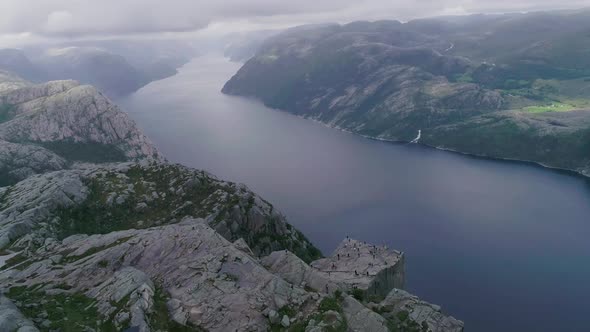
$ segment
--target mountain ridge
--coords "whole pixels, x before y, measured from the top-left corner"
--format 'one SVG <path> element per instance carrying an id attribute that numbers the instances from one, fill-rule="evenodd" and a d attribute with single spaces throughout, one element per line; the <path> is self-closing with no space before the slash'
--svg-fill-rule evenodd
<path id="1" fill-rule="evenodd" d="M 570 170 L 586 176 L 590 175 L 590 161 L 586 141 L 590 116 L 590 73 L 576 66 L 585 62 L 582 51 L 590 42 L 582 34 L 577 48 L 566 47 L 562 42 L 574 40 L 575 32 L 590 28 L 588 12 L 578 11 L 484 16 L 477 20 L 472 17 L 453 17 L 424 19 L 403 23 L 395 21 L 364 22 L 308 28 L 303 32 L 293 29 L 268 39 L 260 49 L 222 88 L 223 93 L 257 98 L 271 108 L 279 109 L 366 137 L 399 142 L 412 142 L 421 131 L 419 143 L 438 148 L 494 158 L 529 161 L 555 168 Z M 541 36 L 522 32 L 531 30 L 531 24 L 548 32 Z M 480 48 L 491 56 L 483 57 L 477 53 Z M 540 45 L 548 45 L 545 52 L 536 51 Z"/>

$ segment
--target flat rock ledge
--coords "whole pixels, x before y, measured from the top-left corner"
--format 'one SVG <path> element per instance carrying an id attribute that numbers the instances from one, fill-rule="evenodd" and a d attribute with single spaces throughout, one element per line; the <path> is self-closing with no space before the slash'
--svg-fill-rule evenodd
<path id="1" fill-rule="evenodd" d="M 405 261 L 403 252 L 353 239 L 347 238 L 340 243 L 331 256 L 314 261 L 308 265 L 289 251 L 276 251 L 261 259 L 262 266 L 290 283 L 307 290 L 329 295 L 340 294 L 347 294 L 342 297 L 342 313 L 347 323 L 347 331 L 389 331 L 462 332 L 464 328 L 463 322 L 443 313 L 440 306 L 430 304 L 403 290 L 405 282 Z M 324 331 L 327 325 L 321 322 L 312 321 L 307 325 L 306 332 Z"/>
<path id="2" fill-rule="evenodd" d="M 394 288 L 404 289 L 405 279 L 405 269 L 404 254 L 399 251 L 390 249 L 385 246 L 379 246 L 348 238 L 341 242 L 330 257 L 317 260 L 311 263 L 311 267 L 330 280 L 340 285 L 348 292 L 355 289 L 362 290 L 365 294 L 384 298 Z"/>

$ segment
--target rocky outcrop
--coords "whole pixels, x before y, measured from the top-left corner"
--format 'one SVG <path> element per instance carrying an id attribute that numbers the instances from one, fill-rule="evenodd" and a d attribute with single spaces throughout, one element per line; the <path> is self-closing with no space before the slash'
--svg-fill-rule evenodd
<path id="1" fill-rule="evenodd" d="M 210 174 L 176 165 L 143 162 L 110 164 L 100 166 L 89 164 L 73 169 L 47 173 L 31 177 L 0 191 L 0 247 L 26 248 L 42 245 L 47 237 L 63 238 L 70 235 L 103 233 L 134 228 L 146 228 L 157 225 L 176 223 L 187 217 L 202 217 L 220 234 L 232 242 L 242 238 L 256 255 L 265 255 L 275 250 L 288 249 L 307 261 L 320 257 L 320 253 L 302 234 L 286 222 L 285 217 L 245 186 L 219 180 Z"/>
<path id="2" fill-rule="evenodd" d="M 36 251 L 31 263 L 26 261 L 0 274 L 1 285 L 10 295 L 15 293 L 14 287 L 29 288 L 42 284 L 40 297 L 49 297 L 55 293 L 83 296 L 93 301 L 102 320 L 111 317 L 117 322 L 122 317 L 129 317 L 117 327 L 134 326 L 146 331 L 158 323 L 151 320 L 155 310 L 164 310 L 164 316 L 170 315 L 177 323 L 196 326 L 212 331 L 238 330 L 243 331 L 265 330 L 270 324 L 264 314 L 287 306 L 298 309 L 308 305 L 314 307 L 316 302 L 308 292 L 290 284 L 266 270 L 251 256 L 238 249 L 208 226 L 204 220 L 188 220 L 182 223 L 143 230 L 130 230 L 101 235 L 69 237 L 60 242 L 50 241 Z"/>
<path id="3" fill-rule="evenodd" d="M 154 303 L 155 287 L 149 276 L 140 270 L 130 266 L 126 266 L 117 271 L 109 278 L 91 290 L 87 292 L 89 297 L 96 299 L 100 305 L 98 311 L 104 316 L 113 316 L 113 309 L 110 303 L 120 303 L 126 299 L 128 308 L 130 312 L 118 312 L 115 316 L 116 321 L 123 322 L 128 318 L 130 325 L 136 327 L 141 331 L 150 331 L 148 314 L 153 310 Z M 105 265 L 104 261 L 100 261 L 102 265 Z"/>
<path id="4" fill-rule="evenodd" d="M 338 313 L 343 317 L 349 331 L 407 331 L 458 332 L 463 331 L 463 322 L 442 313 L 440 307 L 420 300 L 415 296 L 401 290 L 405 282 L 404 257 L 402 252 L 348 238 L 341 243 L 330 257 L 317 260 L 309 265 L 287 251 L 274 252 L 268 256 L 262 258 L 261 262 L 268 270 L 295 285 L 311 290 L 333 295 L 338 298 L 340 312 L 332 313 L 320 320 L 312 319 L 308 322 L 306 331 L 322 331 L 332 322 L 339 322 Z"/>
<path id="5" fill-rule="evenodd" d="M 344 287 L 346 291 L 358 290 L 363 292 L 366 297 L 375 297 L 379 298 L 387 295 L 392 288 L 403 288 L 405 281 L 405 269 L 404 256 L 402 252 L 388 249 L 387 247 L 368 244 L 360 241 L 348 238 L 341 243 L 330 257 L 318 260 L 311 263 L 311 267 L 321 272 L 331 280 Z"/>
<path id="6" fill-rule="evenodd" d="M 291 254 L 281 251 L 259 260 L 245 251 L 244 243 L 237 241 L 238 247 L 210 228 L 205 219 L 187 219 L 179 223 L 145 229 L 132 229 L 107 234 L 75 235 L 59 240 L 49 237 L 36 249 L 31 248 L 27 257 L 21 253 L 7 260 L 6 265 L 0 268 L 0 289 L 9 297 L 1 301 L 7 305 L 0 307 L 0 317 L 11 315 L 18 317 L 19 326 L 38 324 L 58 329 L 68 323 L 83 329 L 109 328 L 121 330 L 132 326 L 140 331 L 170 330 L 181 325 L 209 331 L 238 331 L 287 330 L 292 327 L 312 331 L 346 330 L 351 331 L 387 331 L 391 324 L 408 327 L 428 325 L 431 331 L 462 331 L 462 323 L 441 313 L 439 308 L 419 300 L 415 297 L 396 289 L 377 305 L 364 303 L 340 291 L 348 287 L 347 282 L 338 277 L 326 283 L 337 288 L 324 290 L 310 287 L 315 282 L 324 282 L 323 274 Z M 71 319 L 67 320 L 54 307 L 69 311 Z M 399 324 L 399 312 L 407 312 L 408 316 Z M 21 315 L 19 309 L 27 313 L 30 320 Z M 75 301 L 78 307 L 67 307 Z"/>
<path id="7" fill-rule="evenodd" d="M 40 143 L 62 141 L 77 143 L 95 143 L 114 146 L 122 151 L 125 157 L 133 159 L 146 158 L 158 158 L 159 154 L 152 144 L 141 132 L 130 118 L 92 87 L 88 86 L 81 86 L 71 81 L 52 82 L 41 85 L 16 90 L 6 94 L 3 98 L 5 102 L 15 108 L 15 115 L 11 120 L 0 125 L 0 137 L 6 141 L 19 142 L 36 142 Z"/>
<path id="8" fill-rule="evenodd" d="M 17 307 L 11 300 L 4 296 L 0 294 L 0 331 L 3 332 L 37 332 L 39 331 L 31 320 L 27 318 L 21 313 Z"/>
<path id="9" fill-rule="evenodd" d="M 68 163 L 65 159 L 46 149 L 36 145 L 12 143 L 0 140 L 0 185 L 18 182 L 34 174 L 63 169 L 67 167 Z"/>
<path id="10" fill-rule="evenodd" d="M 400 289 L 393 289 L 384 300 L 372 308 L 379 312 L 385 317 L 394 321 L 401 326 L 407 325 L 406 320 L 413 322 L 418 326 L 422 327 L 429 331 L 436 332 L 461 332 L 464 328 L 464 323 L 450 316 L 444 315 L 441 311 L 440 306 L 435 305 L 422 301 L 419 298 Z"/>
<path id="11" fill-rule="evenodd" d="M 354 331 L 388 332 L 389 331 L 387 320 L 382 316 L 361 304 L 361 303 L 351 296 L 345 296 L 343 303 L 343 312 L 348 324 L 349 331 Z"/>
<path id="12" fill-rule="evenodd" d="M 286 250 L 282 251 L 276 251 L 267 256 L 262 258 L 261 263 L 270 271 L 280 276 L 289 282 L 300 287 L 319 291 L 332 294 L 338 290 L 342 291 L 346 289 L 340 284 L 330 279 L 328 275 L 318 270 L 313 268 L 289 251 Z"/>
<path id="13" fill-rule="evenodd" d="M 14 183 L 36 173 L 68 168 L 75 162 L 108 162 L 134 160 L 162 160 L 163 158 L 147 137 L 139 130 L 133 121 L 93 87 L 80 85 L 73 81 L 56 81 L 38 85 L 27 85 L 12 89 L 8 88 L 0 92 L 0 169 L 4 173 L 0 178 L 0 186 Z"/>
<path id="14" fill-rule="evenodd" d="M 31 177 L 13 186 L 0 188 L 0 247 L 3 248 L 11 244 L 19 245 L 14 242 L 26 236 L 25 242 L 43 242 L 50 232 L 48 222 L 52 221 L 54 212 L 60 208 L 67 208 L 75 204 L 79 204 L 87 198 L 88 191 L 77 173 L 61 171 L 44 175 Z M 34 228 L 35 232 L 31 233 Z"/>

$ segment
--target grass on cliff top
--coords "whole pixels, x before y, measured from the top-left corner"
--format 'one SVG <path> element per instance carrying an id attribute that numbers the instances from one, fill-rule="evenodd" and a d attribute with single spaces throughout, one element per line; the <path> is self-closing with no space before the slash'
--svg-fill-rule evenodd
<path id="1" fill-rule="evenodd" d="M 114 145 L 87 142 L 87 143 L 68 141 L 57 141 L 55 142 L 45 142 L 38 144 L 43 147 L 70 161 L 75 161 L 95 163 L 118 162 L 122 162 L 127 160 L 126 154 Z"/>
<path id="2" fill-rule="evenodd" d="M 419 324 L 415 321 L 409 318 L 409 312 L 404 310 L 398 312 L 394 315 L 387 315 L 387 326 L 390 332 L 427 332 L 431 331 L 425 321 L 421 324 Z"/>
<path id="3" fill-rule="evenodd" d="M 340 291 L 336 291 L 334 295 L 325 297 L 320 303 L 318 307 L 318 311 L 303 320 L 295 322 L 289 328 L 284 328 L 280 323 L 276 324 L 271 324 L 269 331 L 274 332 L 305 332 L 307 326 L 312 319 L 318 324 L 326 318 L 325 314 L 329 311 L 336 311 L 342 316 L 342 322 L 336 326 L 327 326 L 322 329 L 322 331 L 331 332 L 344 332 L 348 331 L 348 323 L 344 315 L 343 310 L 342 303 L 344 299 L 342 294 Z M 291 318 L 295 317 L 295 310 L 290 307 L 284 307 L 279 310 L 279 317 L 282 318 L 285 314 Z"/>
<path id="4" fill-rule="evenodd" d="M 110 319 L 102 319 L 97 310 L 96 301 L 88 297 L 81 293 L 66 293 L 50 295 L 40 289 L 38 285 L 30 287 L 24 286 L 12 287 L 6 295 L 16 303 L 23 314 L 29 318 L 34 318 L 46 319 L 50 321 L 49 326 L 37 325 L 41 331 L 52 331 L 73 332 L 82 331 L 90 329 L 100 331 L 118 331 Z M 47 313 L 47 317 L 43 318 L 43 313 Z"/>
<path id="5" fill-rule="evenodd" d="M 17 304 L 22 313 L 28 318 L 34 319 L 49 320 L 49 325 L 36 324 L 41 331 L 55 331 L 68 332 L 89 331 L 112 332 L 126 330 L 129 326 L 129 322 L 124 322 L 118 329 L 113 323 L 115 315 L 123 310 L 127 310 L 129 295 L 118 302 L 111 302 L 112 306 L 116 308 L 108 317 L 102 317 L 98 311 L 96 300 L 86 296 L 82 293 L 65 293 L 50 295 L 41 289 L 42 285 L 28 286 L 18 286 L 10 288 L 6 295 Z M 205 330 L 193 325 L 184 326 L 174 321 L 171 317 L 166 305 L 168 298 L 162 289 L 157 287 L 153 298 L 154 304 L 152 310 L 147 316 L 152 331 L 161 332 L 165 331 L 180 332 L 200 332 Z M 69 285 L 61 284 L 57 287 L 65 290 L 72 289 Z"/>
<path id="6" fill-rule="evenodd" d="M 235 205 L 239 208 L 242 217 L 248 219 L 255 200 L 251 193 L 239 193 L 235 185 L 225 183 L 209 176 L 203 172 L 196 172 L 172 165 L 160 166 L 145 168 L 136 166 L 129 169 L 125 175 L 111 172 L 89 179 L 85 183 L 89 189 L 89 194 L 86 200 L 77 206 L 59 209 L 56 214 L 59 220 L 55 225 L 55 231 L 60 239 L 76 234 L 102 234 L 134 228 L 141 229 L 178 222 L 186 216 L 201 218 L 216 216 L 210 225 L 214 230 L 220 222 L 231 220 Z M 287 223 L 287 228 L 296 234 L 292 236 L 281 236 L 277 234 L 278 217 L 264 214 L 265 228 L 255 231 L 251 228 L 247 220 L 239 225 L 237 230 L 232 231 L 230 242 L 242 237 L 256 254 L 263 255 L 273 251 L 287 249 L 307 262 L 321 257 L 321 252 L 316 248 L 298 231 Z M 116 196 L 126 196 L 124 202 L 116 203 Z M 108 202 L 112 192 L 116 194 L 113 202 Z M 143 208 L 137 209 L 138 203 L 146 203 Z M 150 201 L 146 201 L 146 196 L 153 197 Z M 157 193 L 157 197 L 152 196 L 153 191 Z"/>
<path id="7" fill-rule="evenodd" d="M 102 234 L 134 228 L 145 228 L 152 227 L 158 224 L 165 224 L 177 217 L 188 215 L 195 217 L 206 217 L 206 207 L 201 203 L 218 188 L 213 181 L 208 181 L 204 175 L 202 181 L 198 184 L 186 189 L 183 195 L 172 194 L 169 190 L 169 182 L 181 176 L 180 171 L 174 167 L 168 167 L 159 171 L 145 170 L 138 166 L 130 169 L 127 173 L 127 181 L 119 178 L 117 173 L 109 173 L 87 180 L 86 184 L 90 190 L 87 199 L 81 204 L 75 207 L 64 208 L 56 212 L 60 220 L 57 226 L 58 238 L 63 238 L 76 234 Z M 128 194 L 124 202 L 120 204 L 106 202 L 111 193 L 122 194 L 129 184 L 133 185 L 134 191 Z M 143 210 L 136 210 L 137 203 L 145 202 L 144 195 L 151 195 L 153 191 L 159 193 L 158 197 L 153 199 Z M 188 200 L 193 203 L 179 210 Z M 154 183 L 154 188 L 146 187 L 145 183 Z"/>

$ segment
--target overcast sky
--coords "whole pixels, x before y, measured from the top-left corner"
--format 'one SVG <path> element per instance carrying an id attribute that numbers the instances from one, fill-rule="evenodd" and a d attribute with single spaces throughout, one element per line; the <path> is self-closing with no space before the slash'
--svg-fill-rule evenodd
<path id="1" fill-rule="evenodd" d="M 347 22 L 355 20 L 395 19 L 406 21 L 415 18 L 453 14 L 489 13 L 590 7 L 590 0 L 568 0 L 564 1 L 546 0 L 291 0 L 287 1 L 279 0 L 0 0 L 0 47 L 42 40 L 130 36 L 150 36 L 166 34 L 195 34 L 222 33 L 235 30 L 279 28 L 308 23 L 335 22 Z"/>

